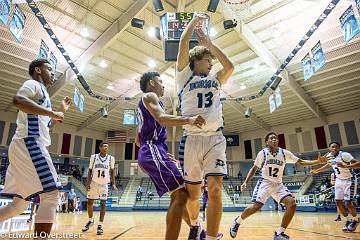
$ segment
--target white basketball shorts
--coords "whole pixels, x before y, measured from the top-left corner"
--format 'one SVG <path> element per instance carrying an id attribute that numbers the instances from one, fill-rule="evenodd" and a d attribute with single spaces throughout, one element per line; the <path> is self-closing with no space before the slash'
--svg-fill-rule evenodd
<path id="1" fill-rule="evenodd" d="M 94 181 L 91 181 L 90 185 L 90 189 L 87 193 L 87 198 L 89 199 L 96 200 L 100 199 L 101 200 L 107 200 L 108 198 L 108 184 L 99 184 Z"/>
<path id="2" fill-rule="evenodd" d="M 287 187 L 282 184 L 284 183 L 279 183 L 270 181 L 266 179 L 260 178 L 255 186 L 252 198 L 252 202 L 258 202 L 264 204 L 265 204 L 266 200 L 271 196 L 272 197 L 279 203 L 286 197 L 288 196 L 292 196 L 290 192 L 287 188 Z"/>
<path id="3" fill-rule="evenodd" d="M 356 194 L 357 186 L 357 182 L 355 177 L 348 179 L 344 179 L 336 178 L 335 185 L 335 200 L 351 200 Z"/>

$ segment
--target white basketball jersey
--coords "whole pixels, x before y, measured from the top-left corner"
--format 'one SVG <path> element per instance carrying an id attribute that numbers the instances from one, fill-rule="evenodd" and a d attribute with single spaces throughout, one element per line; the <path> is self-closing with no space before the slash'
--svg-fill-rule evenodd
<path id="1" fill-rule="evenodd" d="M 352 155 L 349 153 L 341 151 L 339 151 L 338 155 L 334 157 L 331 153 L 327 154 L 333 159 L 329 160 L 329 165 L 330 163 L 334 171 L 336 178 L 343 179 L 349 179 L 353 176 L 353 172 L 351 169 L 345 168 L 337 167 L 337 162 L 342 162 L 346 164 L 348 164 L 354 159 Z"/>
<path id="2" fill-rule="evenodd" d="M 92 181 L 93 181 L 99 184 L 108 184 L 110 181 L 110 169 L 114 169 L 114 158 L 110 155 L 107 154 L 105 157 L 101 157 L 100 154 L 96 154 L 91 156 L 90 164 L 89 168 L 93 170 Z"/>
<path id="3" fill-rule="evenodd" d="M 187 66 L 186 68 L 176 74 L 176 81 L 178 85 L 179 94 L 178 95 L 180 102 L 181 115 L 187 117 L 198 115 L 200 115 L 205 118 L 206 124 L 200 129 L 195 126 L 187 125 L 184 126 L 185 131 L 185 135 L 217 135 L 223 126 L 223 121 L 222 104 L 220 100 L 220 84 L 215 76 L 202 76 L 194 75 L 190 68 Z"/>
<path id="4" fill-rule="evenodd" d="M 33 137 L 38 139 L 42 143 L 46 146 L 50 146 L 51 142 L 49 131 L 49 126 L 51 121 L 51 117 L 40 115 L 28 114 L 20 110 L 19 109 L 17 116 L 17 128 L 15 133 L 13 137 L 15 139 L 20 139 L 29 137 Z M 38 104 L 50 110 L 51 110 L 51 104 L 49 96 L 45 86 L 41 83 L 35 80 L 26 80 L 20 89 L 21 93 Z"/>
<path id="5" fill-rule="evenodd" d="M 273 154 L 271 152 L 268 148 L 265 148 L 259 152 L 255 161 L 254 165 L 261 169 L 261 172 L 262 178 L 269 180 L 273 182 L 282 183 L 283 172 L 285 167 L 286 162 L 287 163 L 296 163 L 299 158 L 295 156 L 289 151 L 285 149 L 280 148 L 279 147 L 277 152 Z"/>

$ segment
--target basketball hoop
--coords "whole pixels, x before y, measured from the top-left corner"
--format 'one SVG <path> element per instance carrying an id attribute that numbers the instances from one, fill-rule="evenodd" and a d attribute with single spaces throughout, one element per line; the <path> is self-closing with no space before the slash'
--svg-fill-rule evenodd
<path id="1" fill-rule="evenodd" d="M 237 15 L 242 19 L 244 19 L 251 16 L 252 14 L 251 10 L 251 6 L 252 0 L 224 0 L 225 4 Z"/>

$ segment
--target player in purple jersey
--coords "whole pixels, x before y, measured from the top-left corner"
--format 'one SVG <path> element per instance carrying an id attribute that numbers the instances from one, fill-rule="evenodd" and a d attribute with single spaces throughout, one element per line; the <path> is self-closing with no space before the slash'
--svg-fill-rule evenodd
<path id="1" fill-rule="evenodd" d="M 155 72 L 148 72 L 143 74 L 140 80 L 140 88 L 145 93 L 138 104 L 138 143 L 140 146 L 138 158 L 139 165 L 144 172 L 148 174 L 155 186 L 160 197 L 165 193 L 169 193 L 171 197 L 170 205 L 168 209 L 166 220 L 166 239 L 172 240 L 177 239 L 180 231 L 181 223 L 183 212 L 186 212 L 186 204 L 188 196 L 186 189 L 184 187 L 184 180 L 174 161 L 167 153 L 166 136 L 166 126 L 180 126 L 189 124 L 200 128 L 205 124 L 205 120 L 199 115 L 188 117 L 180 117 L 166 114 L 162 102 L 158 99 L 164 95 L 164 87 L 159 73 Z"/>

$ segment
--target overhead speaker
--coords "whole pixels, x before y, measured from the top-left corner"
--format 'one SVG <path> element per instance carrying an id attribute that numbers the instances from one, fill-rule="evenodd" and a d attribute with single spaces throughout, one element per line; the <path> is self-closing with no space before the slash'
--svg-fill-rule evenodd
<path id="1" fill-rule="evenodd" d="M 224 29 L 229 29 L 233 28 L 237 26 L 237 22 L 234 18 L 234 20 L 225 20 L 223 23 Z"/>
<path id="2" fill-rule="evenodd" d="M 213 12 L 216 12 L 217 7 L 219 3 L 219 0 L 210 0 L 209 3 L 208 8 L 207 6 L 207 11 L 215 13 Z"/>
<path id="3" fill-rule="evenodd" d="M 145 23 L 145 21 L 140 19 L 134 18 L 131 20 L 131 26 L 138 28 L 143 29 L 143 27 Z"/>
<path id="4" fill-rule="evenodd" d="M 252 113 L 252 108 L 251 107 L 247 107 L 245 111 L 245 115 L 244 113 L 245 117 L 246 118 L 250 118 L 250 117 Z"/>
<path id="5" fill-rule="evenodd" d="M 153 0 L 153 5 L 156 12 L 159 12 L 164 10 L 161 0 Z"/>
<path id="6" fill-rule="evenodd" d="M 270 87 L 274 92 L 276 89 L 280 83 L 282 79 L 282 77 L 278 76 L 276 76 L 275 80 L 273 82 L 270 86 Z"/>

